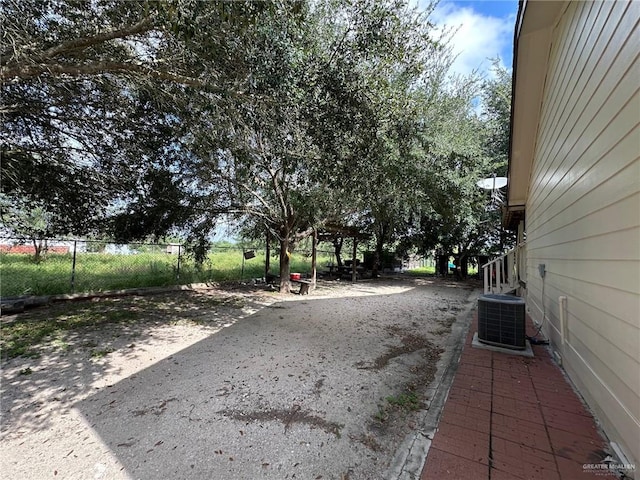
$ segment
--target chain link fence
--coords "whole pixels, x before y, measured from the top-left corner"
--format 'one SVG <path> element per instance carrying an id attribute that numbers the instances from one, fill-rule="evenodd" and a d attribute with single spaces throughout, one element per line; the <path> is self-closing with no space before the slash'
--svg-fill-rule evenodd
<path id="1" fill-rule="evenodd" d="M 0 297 L 7 297 L 25 295 L 51 295 L 72 293 L 109 291 L 133 288 L 166 286 L 204 282 L 242 281 L 259 278 L 263 280 L 267 276 L 265 250 L 259 247 L 227 246 L 213 246 L 206 261 L 198 267 L 186 253 L 185 245 L 176 243 L 139 243 L 117 244 L 109 241 L 48 239 L 35 243 L 29 240 L 14 238 L 0 238 Z M 294 252 L 291 265 L 292 271 L 308 272 L 311 268 L 311 252 Z M 330 262 L 332 252 L 318 251 L 318 264 Z M 270 261 L 271 273 L 278 273 L 278 258 L 272 256 Z M 38 258 L 38 249 L 42 249 Z"/>

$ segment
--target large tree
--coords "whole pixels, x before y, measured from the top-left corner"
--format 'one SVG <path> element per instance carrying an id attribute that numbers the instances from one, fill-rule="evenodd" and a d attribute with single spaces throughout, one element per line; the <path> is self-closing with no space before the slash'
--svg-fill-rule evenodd
<path id="1" fill-rule="evenodd" d="M 336 38 L 327 22 L 330 17 L 324 8 L 313 9 L 308 5 L 303 9 L 294 4 L 281 6 L 277 15 L 262 18 L 254 33 L 253 43 L 246 50 L 251 81 L 246 91 L 248 98 L 234 106 L 233 124 L 215 131 L 198 129 L 197 125 L 208 125 L 211 121 L 204 119 L 195 124 L 188 146 L 192 154 L 186 165 L 203 205 L 240 216 L 244 221 L 245 228 L 249 226 L 260 232 L 266 230 L 279 241 L 281 292 L 289 291 L 289 258 L 297 242 L 327 221 L 342 212 L 347 199 L 336 194 L 339 190 L 347 191 L 357 173 L 353 160 L 362 143 L 358 135 L 356 118 L 367 115 L 368 103 L 359 83 L 359 73 L 345 61 L 345 52 L 338 52 L 342 38 Z"/>
<path id="2" fill-rule="evenodd" d="M 280 242 L 280 275 L 282 292 L 289 289 L 289 257 L 296 243 L 313 229 L 346 216 L 361 220 L 373 210 L 372 199 L 379 205 L 402 204 L 402 179 L 411 176 L 397 153 L 399 143 L 406 150 L 403 127 L 396 124 L 409 115 L 413 93 L 426 80 L 425 67 L 436 64 L 439 47 L 429 36 L 430 26 L 400 2 L 331 2 L 320 5 L 288 3 L 277 6 L 275 12 L 262 12 L 244 38 L 252 40 L 236 53 L 249 78 L 242 99 L 224 104 L 224 109 L 212 108 L 199 97 L 191 102 L 189 126 L 180 141 L 178 170 L 189 190 L 189 212 L 201 212 L 202 222 L 191 222 L 203 233 L 212 213 L 224 212 L 237 215 L 258 232 L 267 231 Z M 385 193 L 386 198 L 375 198 L 376 193 Z M 391 175 L 396 184 L 388 182 Z"/>
<path id="3" fill-rule="evenodd" d="M 421 110 L 437 96 L 433 93 L 442 89 L 444 76 L 450 60 L 445 36 L 435 36 L 433 26 L 428 20 L 431 8 L 421 13 L 402 2 L 358 2 L 350 6 L 349 15 L 332 15 L 331 18 L 347 20 L 333 22 L 337 47 L 330 51 L 334 63 L 347 65 L 346 71 L 351 74 L 340 77 L 350 85 L 350 91 L 359 92 L 361 100 L 359 114 L 349 119 L 349 130 L 337 124 L 325 134 L 327 149 L 334 152 L 336 160 L 333 165 L 335 188 L 344 189 L 343 196 L 357 211 L 353 217 L 357 226 L 372 233 L 375 242 L 374 275 L 379 266 L 383 248 L 396 240 L 424 197 L 423 192 L 419 191 L 419 174 L 423 169 L 422 159 L 424 155 L 420 143 L 419 133 L 423 126 Z M 336 132 L 349 132 L 336 141 Z M 343 148 L 335 153 L 336 146 Z"/>
<path id="4" fill-rule="evenodd" d="M 0 13 L 0 22 L 3 27 L 0 61 L 2 131 L 0 139 L 2 158 L 2 193 L 27 210 L 37 208 L 47 211 L 55 227 L 52 234 L 86 233 L 99 224 L 112 206 L 128 201 L 149 183 L 165 157 L 175 149 L 181 124 L 196 95 L 215 108 L 241 95 L 248 76 L 242 64 L 235 61 L 234 52 L 246 31 L 251 28 L 255 13 L 271 9 L 268 3 L 89 0 L 6 0 Z"/>
<path id="5" fill-rule="evenodd" d="M 429 122 L 437 134 L 429 137 L 438 141 L 429 145 L 429 154 L 432 171 L 422 189 L 431 196 L 418 218 L 418 224 L 407 230 L 407 236 L 403 240 L 404 248 L 416 247 L 423 252 L 439 249 L 448 254 L 455 252 L 461 256 L 498 251 L 501 244 L 499 191 L 497 196 L 492 198 L 492 193 L 481 189 L 476 185 L 479 179 L 505 175 L 508 150 L 511 82 L 507 71 L 494 62 L 494 69 L 490 77 L 481 82 L 476 78 L 461 79 L 437 103 L 439 111 L 437 118 Z"/>
<path id="6" fill-rule="evenodd" d="M 346 217 L 376 233 L 376 251 L 402 238 L 425 217 L 449 225 L 458 217 L 449 214 L 451 200 L 466 192 L 473 158 L 459 131 L 460 92 L 448 90 L 447 67 L 450 60 L 442 38 L 432 38 L 432 25 L 401 1 L 257 2 L 149 2 L 34 0 L 30 2 L 8 2 L 2 19 L 5 30 L 0 76 L 3 97 L 2 194 L 29 209 L 40 208 L 59 224 L 56 232 L 84 232 L 107 225 L 122 239 L 161 235 L 178 227 L 198 246 L 199 259 L 204 258 L 209 235 L 219 214 L 235 215 L 256 231 L 269 231 L 280 243 L 281 290 L 288 291 L 288 258 L 297 241 L 314 229 Z M 49 187 L 42 178 L 56 179 Z"/>

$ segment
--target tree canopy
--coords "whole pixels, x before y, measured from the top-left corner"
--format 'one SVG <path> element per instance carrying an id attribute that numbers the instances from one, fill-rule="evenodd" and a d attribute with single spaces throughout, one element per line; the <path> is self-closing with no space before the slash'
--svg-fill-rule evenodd
<path id="1" fill-rule="evenodd" d="M 356 0 L 244 2 L 209 1 L 7 0 L 0 16 L 4 28 L 0 69 L 2 96 L 2 178 L 0 183 L 3 226 L 17 233 L 29 230 L 18 220 L 40 211 L 39 230 L 30 230 L 32 236 L 106 233 L 126 241 L 181 231 L 202 260 L 218 215 L 234 215 L 248 231 L 279 239 L 281 288 L 288 291 L 288 256 L 300 239 L 327 223 L 348 223 L 374 234 L 376 252 L 393 244 L 418 250 L 468 248 L 479 239 L 485 203 L 474 181 L 504 167 L 508 134 L 508 73 L 497 68 L 496 79 L 483 83 L 475 76 L 457 79 L 448 73 L 453 59 L 445 35 L 438 34 L 428 17 L 434 5 L 422 13 L 400 0 Z M 476 109 L 479 97 L 485 109 L 480 115 Z"/>

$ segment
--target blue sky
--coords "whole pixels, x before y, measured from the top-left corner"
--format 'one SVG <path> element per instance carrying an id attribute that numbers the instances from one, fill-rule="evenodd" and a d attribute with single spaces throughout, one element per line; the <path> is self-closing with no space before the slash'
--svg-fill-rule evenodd
<path id="1" fill-rule="evenodd" d="M 452 68 L 456 73 L 467 74 L 475 69 L 487 73 L 491 66 L 490 58 L 494 58 L 499 56 L 504 66 L 511 69 L 512 61 L 513 35 L 518 6 L 518 0 L 441 0 L 430 18 L 435 23 L 439 26 L 446 26 L 458 29 L 452 40 L 454 52 L 459 56 Z M 419 0 L 418 5 L 427 5 L 429 0 Z"/>

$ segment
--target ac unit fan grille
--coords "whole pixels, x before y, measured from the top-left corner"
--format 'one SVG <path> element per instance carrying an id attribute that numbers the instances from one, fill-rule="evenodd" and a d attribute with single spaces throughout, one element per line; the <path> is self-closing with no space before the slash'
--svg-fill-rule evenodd
<path id="1" fill-rule="evenodd" d="M 488 294 L 480 297 L 478 301 L 478 340 L 483 343 L 514 349 L 526 349 L 525 303 L 522 298 L 509 295 Z"/>

